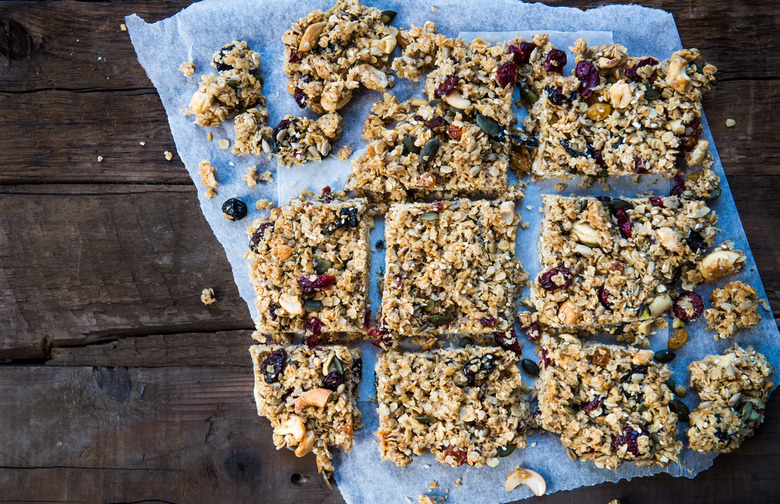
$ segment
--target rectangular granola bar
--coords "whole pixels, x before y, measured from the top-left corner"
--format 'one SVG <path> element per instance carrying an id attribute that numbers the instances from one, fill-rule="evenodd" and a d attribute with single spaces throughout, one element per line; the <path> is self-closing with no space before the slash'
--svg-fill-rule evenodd
<path id="1" fill-rule="evenodd" d="M 563 335 L 560 339 L 544 335 L 539 350 L 541 357 L 540 374 L 537 380 L 540 425 L 545 429 L 560 435 L 562 443 L 578 457 L 593 461 L 599 468 L 616 469 L 628 460 L 640 467 L 653 465 L 664 466 L 676 460 L 683 443 L 677 440 L 677 415 L 669 408 L 674 396 L 664 382 L 673 374 L 668 367 L 653 361 L 653 352 L 635 348 L 591 343 L 583 344 L 573 336 Z"/>
<path id="2" fill-rule="evenodd" d="M 259 313 L 256 322 L 258 333 L 273 334 L 277 340 L 284 337 L 283 333 L 302 332 L 308 327 L 309 336 L 317 337 L 318 333 L 347 332 L 365 332 L 364 321 L 367 308 L 368 284 L 369 275 L 368 238 L 370 221 L 365 200 L 358 199 L 328 203 L 319 203 L 295 201 L 273 210 L 268 218 L 255 220 L 249 227 L 249 275 L 257 295 L 256 304 Z"/>
<path id="3" fill-rule="evenodd" d="M 735 344 L 731 349 L 726 350 L 723 355 L 710 355 L 701 360 L 693 362 L 687 367 L 691 373 L 690 386 L 697 390 L 702 401 L 698 407 L 690 414 L 688 436 L 690 447 L 700 452 L 730 452 L 739 447 L 744 440 L 752 436 L 763 421 L 768 397 L 773 385 L 769 379 L 773 371 L 764 355 L 755 351 L 752 347 L 743 348 Z"/>
<path id="4" fill-rule="evenodd" d="M 514 254 L 519 217 L 514 210 L 514 201 L 457 201 L 436 203 L 409 203 L 392 205 L 386 216 L 385 227 L 386 260 L 381 311 L 380 326 L 403 337 L 458 333 L 483 334 L 507 330 L 511 327 L 519 289 L 526 276 L 521 263 Z"/>
<path id="5" fill-rule="evenodd" d="M 357 386 L 362 376 L 362 360 L 359 351 L 342 346 L 318 347 L 312 350 L 302 346 L 289 346 L 285 347 L 256 345 L 249 348 L 253 361 L 255 381 L 254 394 L 259 415 L 269 419 L 274 429 L 273 440 L 277 450 L 286 447 L 293 448 L 299 458 L 313 451 L 316 455 L 318 470 L 329 477 L 333 471 L 329 447 L 338 446 L 347 451 L 353 446 L 353 431 L 362 427 L 360 410 L 356 406 Z"/>
<path id="6" fill-rule="evenodd" d="M 381 354 L 375 369 L 379 422 L 378 437 L 381 458 L 402 466 L 408 465 L 414 456 L 431 451 L 439 462 L 453 466 L 465 464 L 478 467 L 498 463 L 497 457 L 512 449 L 526 447 L 526 426 L 530 413 L 524 386 L 513 354 L 497 347 L 471 347 L 462 349 L 443 349 L 424 353 L 391 351 Z"/>
<path id="7" fill-rule="evenodd" d="M 592 327 L 613 328 L 619 324 L 638 323 L 640 331 L 649 332 L 653 325 L 642 322 L 660 315 L 672 306 L 670 292 L 678 268 L 695 263 L 703 251 L 713 243 L 717 230 L 714 226 L 718 218 L 703 202 L 684 200 L 676 197 L 620 199 L 543 195 L 544 218 L 539 242 L 540 272 L 532 286 L 531 300 L 538 313 L 540 324 L 567 329 Z"/>
<path id="8" fill-rule="evenodd" d="M 578 174 L 599 177 L 653 173 L 672 178 L 685 166 L 701 165 L 708 167 L 712 162 L 708 141 L 700 138 L 702 128 L 700 123 L 702 94 L 715 82 L 716 67 L 702 62 L 698 49 L 686 49 L 676 52 L 667 60 L 659 61 L 651 57 L 631 57 L 624 46 L 617 44 L 589 47 L 584 39 L 579 39 L 572 48 L 578 65 L 571 75 L 564 75 L 565 53 L 551 46 L 546 35 L 536 35 L 533 40 L 536 46 L 529 63 L 531 67 L 523 74 L 536 99 L 524 124 L 527 132 L 537 137 L 540 142 L 534 153 L 533 173 L 536 178 L 567 177 Z"/>

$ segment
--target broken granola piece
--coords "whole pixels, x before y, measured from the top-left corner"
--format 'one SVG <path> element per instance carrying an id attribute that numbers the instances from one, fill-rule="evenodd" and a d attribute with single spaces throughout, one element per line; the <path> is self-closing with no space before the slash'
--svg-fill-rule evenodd
<path id="1" fill-rule="evenodd" d="M 308 161 L 320 161 L 329 154 L 332 149 L 332 143 L 340 138 L 343 130 L 344 120 L 338 113 L 331 112 L 314 121 L 304 117 L 287 116 L 274 128 L 269 140 L 271 152 L 279 158 L 282 165 L 288 167 L 294 164 L 301 164 Z"/>
<path id="2" fill-rule="evenodd" d="M 759 301 L 757 291 L 751 285 L 736 281 L 727 284 L 721 289 L 715 289 L 711 296 L 712 307 L 704 312 L 708 325 L 706 329 L 716 331 L 715 340 L 733 337 L 740 329 L 755 327 L 761 320 L 761 316 L 758 311 Z"/>
<path id="3" fill-rule="evenodd" d="M 236 116 L 234 123 L 235 139 L 232 152 L 238 154 L 247 154 L 249 153 L 258 155 L 271 152 L 272 136 L 273 129 L 265 125 L 269 115 L 266 108 L 252 108 L 243 113 Z"/>
<path id="4" fill-rule="evenodd" d="M 757 352 L 751 347 L 743 348 L 735 344 L 731 349 L 726 350 L 723 355 L 710 355 L 699 361 L 692 362 L 688 367 L 691 373 L 690 385 L 698 391 L 702 402 L 690 415 L 688 436 L 690 448 L 700 452 L 730 452 L 739 447 L 744 440 L 752 436 L 763 421 L 767 400 L 773 384 L 769 379 L 773 371 L 764 355 Z"/>
<path id="5" fill-rule="evenodd" d="M 428 21 L 422 27 L 413 25 L 408 29 L 400 29 L 397 39 L 402 51 L 401 55 L 393 60 L 392 69 L 396 71 L 398 77 L 412 80 L 416 83 L 424 72 L 434 64 L 440 46 L 446 41 L 447 37 L 436 33 L 436 27 L 435 23 Z"/>
<path id="6" fill-rule="evenodd" d="M 352 148 L 348 145 L 345 145 L 338 151 L 337 158 L 342 161 L 345 161 L 351 156 L 352 152 Z"/>
<path id="7" fill-rule="evenodd" d="M 265 108 L 265 99 L 262 93 L 263 83 L 251 73 L 260 68 L 261 61 L 259 54 L 251 50 L 245 42 L 235 41 L 226 45 L 212 57 L 212 65 L 218 69 L 218 74 L 202 75 L 198 91 L 194 93 L 189 106 L 189 113 L 196 116 L 196 124 L 206 127 L 216 126 L 233 117 L 242 109 L 248 109 L 252 107 Z"/>
<path id="8" fill-rule="evenodd" d="M 257 184 L 257 168 L 254 166 L 248 168 L 247 173 L 241 178 L 244 180 L 248 187 L 255 187 Z"/>
<path id="9" fill-rule="evenodd" d="M 183 75 L 188 77 L 193 75 L 195 70 L 195 66 L 193 62 L 192 61 L 188 61 L 186 62 L 182 62 L 180 66 L 179 65 L 179 70 Z"/>
<path id="10" fill-rule="evenodd" d="M 414 456 L 431 451 L 439 462 L 453 466 L 468 465 L 478 467 L 489 465 L 510 447 L 524 448 L 526 444 L 526 426 L 530 418 L 530 408 L 526 398 L 527 390 L 524 386 L 513 354 L 496 347 L 470 347 L 463 349 L 436 350 L 424 353 L 391 351 L 381 354 L 375 369 L 376 376 L 379 428 L 376 432 L 382 460 L 389 460 L 400 466 L 408 466 Z"/>
<path id="11" fill-rule="evenodd" d="M 456 333 L 479 334 L 503 333 L 511 330 L 517 297 L 521 284 L 528 277 L 513 252 L 519 218 L 514 211 L 514 202 L 457 200 L 449 202 L 394 204 L 386 215 L 385 233 L 386 259 L 380 323 L 392 333 L 402 337 L 427 336 Z"/>
<path id="12" fill-rule="evenodd" d="M 745 253 L 734 248 L 733 242 L 727 240 L 701 258 L 697 263 L 684 266 L 681 271 L 682 287 L 687 290 L 691 290 L 700 283 L 712 281 L 735 274 L 744 267 L 746 259 Z M 699 244 L 697 236 L 687 241 L 692 244 L 702 249 L 706 248 L 706 244 Z"/>
<path id="13" fill-rule="evenodd" d="M 205 194 L 207 199 L 213 198 L 216 194 L 216 190 L 219 184 L 216 179 L 216 168 L 207 160 L 203 160 L 199 165 L 199 173 L 201 182 L 206 189 Z"/>
<path id="14" fill-rule="evenodd" d="M 254 392 L 258 414 L 269 419 L 274 429 L 273 442 L 277 449 L 288 447 L 294 449 L 296 456 L 301 457 L 313 451 L 316 456 L 318 470 L 329 477 L 334 471 L 329 447 L 337 446 L 349 451 L 353 444 L 353 431 L 362 428 L 361 415 L 356 403 L 358 384 L 362 376 L 362 366 L 361 351 L 349 349 L 343 346 L 318 347 L 311 350 L 301 346 L 289 346 L 285 347 L 257 345 L 250 347 L 254 367 L 255 385 Z"/>
<path id="15" fill-rule="evenodd" d="M 204 288 L 201 294 L 200 298 L 203 304 L 208 306 L 209 305 L 216 303 L 217 300 L 215 296 L 214 290 L 211 288 Z"/>
<path id="16" fill-rule="evenodd" d="M 337 111 L 350 101 L 353 90 L 362 85 L 369 89 L 384 90 L 393 85 L 394 81 L 388 59 L 396 45 L 397 28 L 383 24 L 381 10 L 371 7 L 365 7 L 356 0 L 337 0 L 333 7 L 325 12 L 315 10 L 296 22 L 281 36 L 285 46 L 283 70 L 289 78 L 288 90 L 301 108 L 308 107 L 320 114 Z"/>
<path id="17" fill-rule="evenodd" d="M 257 294 L 256 305 L 259 312 L 255 323 L 260 333 L 273 334 L 277 341 L 287 341 L 283 333 L 305 332 L 309 346 L 315 346 L 336 332 L 366 333 L 364 320 L 368 295 L 368 246 L 369 220 L 365 200 L 351 200 L 322 204 L 295 200 L 287 205 L 273 210 L 268 218 L 255 220 L 248 230 L 249 238 L 250 278 Z"/>
<path id="18" fill-rule="evenodd" d="M 672 461 L 676 461 L 683 442 L 676 440 L 678 415 L 669 408 L 675 396 L 664 383 L 672 374 L 668 367 L 653 361 L 653 351 L 627 347 L 579 342 L 576 338 L 566 335 L 559 338 L 544 336 L 539 347 L 541 373 L 537 381 L 540 426 L 561 436 L 561 442 L 580 458 L 593 461 L 599 468 L 616 469 L 626 462 L 634 462 L 638 467 L 651 466 L 666 466 Z"/>

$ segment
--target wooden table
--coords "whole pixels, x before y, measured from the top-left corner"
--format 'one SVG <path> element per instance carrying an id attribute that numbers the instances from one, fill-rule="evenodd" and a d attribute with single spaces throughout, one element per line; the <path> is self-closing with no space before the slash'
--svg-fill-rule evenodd
<path id="1" fill-rule="evenodd" d="M 312 456 L 297 460 L 289 450 L 274 451 L 268 422 L 257 417 L 252 398 L 252 375 L 247 349 L 253 324 L 246 306 L 239 296 L 222 250 L 197 207 L 196 190 L 177 156 L 167 162 L 162 153 L 176 151 L 158 95 L 138 63 L 126 32 L 119 30 L 124 16 L 135 12 L 150 22 L 165 18 L 187 6 L 191 1 L 14 1 L 0 3 L 0 125 L 2 139 L 0 180 L 0 360 L 0 464 L 0 502 L 300 502 L 343 502 L 338 492 L 323 489 Z M 651 1 L 641 3 L 674 12 L 685 47 L 696 47 L 720 69 L 720 86 L 707 96 L 704 106 L 776 317 L 780 306 L 778 215 L 780 211 L 780 119 L 780 10 L 776 2 L 740 0 Z M 773 400 L 760 432 L 734 454 L 718 457 L 713 468 L 690 480 L 662 476 L 559 493 L 539 500 L 546 502 L 686 502 L 777 502 L 780 426 L 780 401 Z M 207 308 L 198 299 L 202 287 L 213 286 L 220 302 Z M 567 0 L 547 3 L 575 6 L 583 3 Z M 726 129 L 726 118 L 736 119 L 736 127 Z"/>

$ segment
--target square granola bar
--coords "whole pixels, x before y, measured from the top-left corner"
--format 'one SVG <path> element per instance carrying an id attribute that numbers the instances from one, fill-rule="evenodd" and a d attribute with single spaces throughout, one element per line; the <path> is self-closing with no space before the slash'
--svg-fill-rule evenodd
<path id="1" fill-rule="evenodd" d="M 385 222 L 386 261 L 381 310 L 380 326 L 403 337 L 460 333 L 487 334 L 510 329 L 520 287 L 527 276 L 514 252 L 519 217 L 514 210 L 514 202 L 457 200 L 452 202 L 395 204 L 390 207 Z"/>
<path id="2" fill-rule="evenodd" d="M 544 218 L 539 243 L 541 271 L 532 286 L 531 300 L 539 315 L 539 322 L 552 327 L 568 329 L 593 327 L 610 328 L 621 324 L 639 322 L 657 317 L 673 306 L 670 293 L 678 267 L 695 263 L 703 250 L 713 243 L 717 230 L 714 226 L 717 219 L 704 202 L 683 200 L 676 197 L 656 197 L 628 199 L 577 197 L 543 195 Z M 653 325 L 641 323 L 640 330 L 649 332 Z"/>
<path id="3" fill-rule="evenodd" d="M 315 344 L 320 332 L 365 332 L 369 274 L 368 239 L 370 221 L 365 200 L 358 199 L 328 203 L 319 203 L 295 201 L 273 210 L 268 218 L 255 220 L 249 227 L 249 274 L 257 296 L 257 334 L 273 334 L 278 341 L 282 341 L 283 333 L 302 332 L 306 329 L 307 336 L 315 338 L 308 343 Z"/>
<path id="4" fill-rule="evenodd" d="M 381 354 L 375 369 L 379 420 L 378 438 L 381 458 L 402 466 L 408 465 L 414 456 L 431 451 L 439 462 L 453 466 L 465 464 L 473 466 L 496 465 L 499 457 L 514 449 L 526 447 L 526 426 L 529 419 L 530 410 L 514 354 L 496 347 L 473 347 L 461 349 L 444 349 L 427 352 L 400 352 L 392 351 Z"/>
<path id="5" fill-rule="evenodd" d="M 690 386 L 697 390 L 702 401 L 699 406 L 690 414 L 688 436 L 690 447 L 700 452 L 730 452 L 739 447 L 744 440 L 752 436 L 763 421 L 768 397 L 773 385 L 769 379 L 773 371 L 764 355 L 755 351 L 752 347 L 743 348 L 735 344 L 731 349 L 726 350 L 723 355 L 710 355 L 701 360 L 693 362 L 687 367 L 691 373 Z"/>
<path id="6" fill-rule="evenodd" d="M 525 122 L 525 130 L 539 139 L 533 164 L 533 173 L 536 178 L 565 177 L 576 175 L 600 177 L 654 173 L 671 178 L 686 166 L 702 165 L 708 167 L 712 162 L 708 141 L 700 138 L 702 131 L 700 120 L 702 95 L 715 81 L 716 67 L 701 61 L 698 49 L 686 49 L 676 52 L 667 60 L 659 61 L 651 57 L 630 57 L 625 47 L 618 44 L 589 47 L 584 39 L 579 39 L 572 48 L 577 65 L 571 75 L 564 75 L 565 53 L 551 46 L 546 35 L 534 36 L 535 49 L 530 71 L 525 74 L 528 84 L 536 99 Z M 539 51 L 547 55 L 543 59 L 536 56 Z"/>
<path id="7" fill-rule="evenodd" d="M 537 380 L 540 425 L 545 429 L 560 435 L 562 443 L 578 457 L 593 461 L 598 468 L 616 469 L 626 461 L 633 462 L 639 467 L 655 465 L 663 467 L 676 460 L 683 443 L 676 440 L 678 415 L 669 408 L 674 395 L 665 382 L 672 374 L 668 367 L 653 361 L 653 351 L 635 348 L 591 343 L 583 344 L 572 336 L 563 335 L 560 339 L 544 335 L 539 350 L 541 355 L 540 374 Z"/>
<path id="8" fill-rule="evenodd" d="M 255 383 L 254 392 L 258 414 L 269 419 L 274 429 L 273 440 L 277 450 L 286 447 L 293 448 L 297 457 L 302 457 L 312 451 L 316 455 L 318 470 L 330 477 L 333 471 L 329 447 L 338 446 L 347 451 L 353 446 L 353 431 L 362 427 L 360 410 L 356 406 L 357 386 L 362 376 L 362 361 L 359 350 L 350 349 L 343 346 L 319 347 L 310 350 L 302 346 L 290 346 L 284 347 L 255 345 L 250 348 L 254 370 Z"/>

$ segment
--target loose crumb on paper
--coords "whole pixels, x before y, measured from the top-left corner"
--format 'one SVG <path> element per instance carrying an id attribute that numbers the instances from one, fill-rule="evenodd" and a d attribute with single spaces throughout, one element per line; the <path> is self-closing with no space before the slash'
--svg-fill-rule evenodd
<path id="1" fill-rule="evenodd" d="M 272 210 L 275 206 L 273 202 L 272 202 L 267 199 L 261 199 L 256 202 L 256 209 L 261 210 Z"/>
<path id="2" fill-rule="evenodd" d="M 210 141 L 214 140 L 213 139 L 213 135 L 210 131 L 207 136 L 207 140 Z"/>
<path id="3" fill-rule="evenodd" d="M 418 503 L 421 504 L 437 504 L 435 500 L 431 497 L 426 495 L 422 495 L 418 496 Z"/>
<path id="4" fill-rule="evenodd" d="M 462 478 L 460 477 L 458 478 L 457 478 L 454 484 L 455 487 L 461 487 L 462 485 Z"/>
<path id="5" fill-rule="evenodd" d="M 205 160 L 199 164 L 199 173 L 202 183 L 206 189 L 205 194 L 206 198 L 211 199 L 216 195 L 216 190 L 219 184 L 216 178 L 216 169 L 209 161 Z"/>
<path id="6" fill-rule="evenodd" d="M 218 142 L 221 149 L 226 150 L 230 145 L 230 144 L 229 140 L 225 139 L 220 139 L 219 142 Z"/>
<path id="7" fill-rule="evenodd" d="M 254 166 L 249 167 L 247 173 L 243 177 L 243 179 L 246 183 L 248 187 L 255 187 L 257 184 L 257 168 Z"/>
<path id="8" fill-rule="evenodd" d="M 352 149 L 349 145 L 345 145 L 339 150 L 337 155 L 338 159 L 342 161 L 346 161 L 351 155 L 352 153 Z"/>
<path id="9" fill-rule="evenodd" d="M 272 183 L 273 181 L 273 175 L 271 171 L 265 171 L 258 176 L 258 180 L 259 182 L 268 183 Z"/>
<path id="10" fill-rule="evenodd" d="M 182 62 L 179 67 L 179 71 L 184 75 L 188 77 L 193 75 L 195 71 L 195 66 L 193 62 L 192 61 L 188 61 L 186 62 Z"/>
<path id="11" fill-rule="evenodd" d="M 214 290 L 211 288 L 204 288 L 201 294 L 201 300 L 204 305 L 209 305 L 214 304 L 217 300 L 215 296 Z"/>
<path id="12" fill-rule="evenodd" d="M 438 10 L 435 6 L 431 6 L 431 12 L 434 13 L 438 11 Z"/>
<path id="13" fill-rule="evenodd" d="M 173 158 L 173 154 L 169 151 L 165 151 L 164 154 L 164 156 L 167 161 L 171 161 Z"/>

